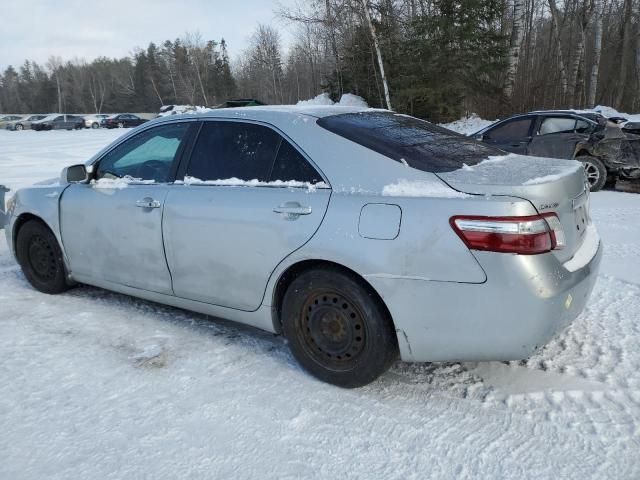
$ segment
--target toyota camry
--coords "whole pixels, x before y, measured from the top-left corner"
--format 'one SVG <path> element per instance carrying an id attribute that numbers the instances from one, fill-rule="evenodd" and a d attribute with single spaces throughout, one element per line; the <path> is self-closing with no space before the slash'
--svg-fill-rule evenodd
<path id="1" fill-rule="evenodd" d="M 363 386 L 380 376 L 399 357 L 406 362 L 512 360 L 528 358 L 581 313 L 594 286 L 603 249 L 589 214 L 589 191 L 581 163 L 572 160 L 542 159 L 511 154 L 415 118 L 386 111 L 357 108 L 312 106 L 222 109 L 155 119 L 124 135 L 83 164 L 65 167 L 59 179 L 17 191 L 8 203 L 6 238 L 32 287 L 49 294 L 61 293 L 76 284 L 88 284 L 157 302 L 240 322 L 285 336 L 296 359 L 311 375 L 343 387 Z"/>

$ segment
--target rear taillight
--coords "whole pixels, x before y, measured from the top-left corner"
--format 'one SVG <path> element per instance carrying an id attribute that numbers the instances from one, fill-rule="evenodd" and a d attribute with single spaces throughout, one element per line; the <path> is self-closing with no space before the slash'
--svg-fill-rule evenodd
<path id="1" fill-rule="evenodd" d="M 556 214 L 551 213 L 542 215 L 518 217 L 453 216 L 450 220 L 451 226 L 470 249 L 477 250 L 528 255 L 540 254 L 556 249 L 562 249 L 565 245 L 565 236 L 560 222 Z"/>

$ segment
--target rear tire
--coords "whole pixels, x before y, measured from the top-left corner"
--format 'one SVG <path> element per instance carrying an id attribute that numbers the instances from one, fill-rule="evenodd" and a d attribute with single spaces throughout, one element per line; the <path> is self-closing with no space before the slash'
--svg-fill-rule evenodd
<path id="1" fill-rule="evenodd" d="M 307 271 L 298 276 L 288 288 L 283 299 L 282 312 L 283 330 L 294 356 L 305 369 L 320 380 L 345 388 L 359 387 L 371 383 L 387 370 L 398 356 L 397 340 L 392 322 L 384 308 L 373 294 L 361 284 L 360 280 L 337 269 L 322 268 Z"/>
<path id="2" fill-rule="evenodd" d="M 15 126 L 15 130 L 18 131 L 22 131 L 24 127 L 23 126 L 22 124 L 16 124 Z"/>
<path id="3" fill-rule="evenodd" d="M 584 155 L 576 158 L 582 162 L 584 167 L 586 176 L 592 192 L 596 192 L 602 189 L 607 181 L 607 171 L 602 161 L 596 157 Z"/>
<path id="4" fill-rule="evenodd" d="M 54 294 L 63 292 L 71 288 L 66 280 L 66 272 L 60 247 L 57 240 L 49 228 L 39 221 L 29 220 L 18 230 L 16 245 L 16 255 L 19 263 L 27 279 L 32 286 L 43 293 Z"/>
<path id="5" fill-rule="evenodd" d="M 99 128 L 99 124 L 95 122 L 91 124 L 91 128 L 93 129 L 97 129 Z"/>

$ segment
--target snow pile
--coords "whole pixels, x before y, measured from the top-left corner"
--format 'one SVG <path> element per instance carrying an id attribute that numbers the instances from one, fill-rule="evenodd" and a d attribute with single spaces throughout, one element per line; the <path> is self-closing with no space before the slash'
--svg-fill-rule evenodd
<path id="1" fill-rule="evenodd" d="M 327 106 L 334 105 L 334 103 L 331 99 L 328 93 L 322 93 L 311 99 L 298 101 L 296 105 L 299 106 Z"/>
<path id="2" fill-rule="evenodd" d="M 369 107 L 367 103 L 362 97 L 348 93 L 342 95 L 340 101 L 334 103 L 331 99 L 328 93 L 321 93 L 312 99 L 299 101 L 297 102 L 296 106 L 330 106 L 334 105 L 339 106 L 364 107 L 364 108 Z"/>
<path id="3" fill-rule="evenodd" d="M 382 196 L 408 197 L 426 197 L 449 198 L 467 198 L 469 195 L 454 190 L 438 181 L 400 179 L 397 183 L 387 185 L 383 187 Z"/>
<path id="4" fill-rule="evenodd" d="M 305 188 L 310 191 L 314 191 L 317 189 L 328 188 L 327 184 L 323 182 L 320 182 L 313 184 L 309 182 L 276 180 L 267 182 L 256 179 L 248 180 L 243 180 L 233 177 L 234 178 L 211 180 L 203 180 L 189 176 L 185 176 L 184 181 L 176 181 L 175 184 L 196 185 L 223 186 L 244 186 L 253 187 L 258 186 L 265 187 L 278 187 L 301 188 Z"/>
<path id="5" fill-rule="evenodd" d="M 166 105 L 161 108 L 158 117 L 162 117 L 167 116 L 179 114 L 194 113 L 200 110 L 207 108 L 205 107 L 201 107 L 189 105 Z"/>
<path id="6" fill-rule="evenodd" d="M 350 93 L 346 93 L 342 95 L 340 100 L 336 105 L 343 106 L 364 107 L 368 107 L 367 102 L 361 97 Z"/>
<path id="7" fill-rule="evenodd" d="M 473 113 L 470 116 L 462 118 L 453 122 L 442 124 L 440 126 L 464 135 L 470 135 L 494 123 L 499 120 L 487 120 L 480 118 L 477 114 Z"/>

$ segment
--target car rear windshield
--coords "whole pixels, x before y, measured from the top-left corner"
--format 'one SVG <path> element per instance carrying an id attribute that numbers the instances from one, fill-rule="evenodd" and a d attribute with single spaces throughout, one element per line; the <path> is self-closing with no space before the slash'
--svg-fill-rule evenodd
<path id="1" fill-rule="evenodd" d="M 436 173 L 453 171 L 462 168 L 464 164 L 471 166 L 477 164 L 491 155 L 503 155 L 502 151 L 465 136 L 416 118 L 391 112 L 367 111 L 323 117 L 317 121 L 318 125 L 334 133 L 392 159 L 423 171 Z"/>

